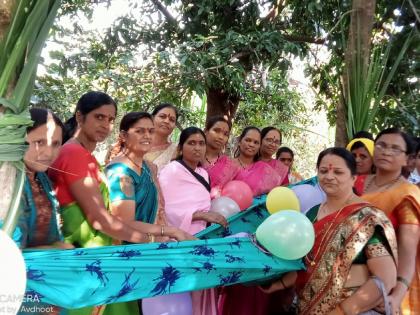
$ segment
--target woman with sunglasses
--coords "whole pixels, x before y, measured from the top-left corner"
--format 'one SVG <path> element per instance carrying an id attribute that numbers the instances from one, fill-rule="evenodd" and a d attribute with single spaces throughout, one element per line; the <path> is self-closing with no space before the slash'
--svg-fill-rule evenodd
<path id="1" fill-rule="evenodd" d="M 395 313 L 401 306 L 403 314 L 417 314 L 420 308 L 420 259 L 419 255 L 420 221 L 420 191 L 418 187 L 406 181 L 401 174 L 403 168 L 407 163 L 407 157 L 414 149 L 409 136 L 397 128 L 389 128 L 379 133 L 375 140 L 375 148 L 373 158 L 376 169 L 376 174 L 367 176 L 363 184 L 355 187 L 358 192 L 364 199 L 385 212 L 393 224 L 397 234 L 398 246 L 398 263 L 397 284 L 393 289 L 390 295 L 390 299 Z"/>

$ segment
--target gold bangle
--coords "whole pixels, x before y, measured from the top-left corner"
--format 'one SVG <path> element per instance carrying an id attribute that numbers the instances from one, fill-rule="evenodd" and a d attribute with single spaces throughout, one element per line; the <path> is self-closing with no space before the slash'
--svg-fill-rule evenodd
<path id="1" fill-rule="evenodd" d="M 409 289 L 410 285 L 409 281 L 403 277 L 399 276 L 397 276 L 397 281 L 400 282 L 406 286 L 407 290 Z"/>
<path id="2" fill-rule="evenodd" d="M 164 225 L 161 225 L 161 235 L 163 238 L 164 234 Z"/>

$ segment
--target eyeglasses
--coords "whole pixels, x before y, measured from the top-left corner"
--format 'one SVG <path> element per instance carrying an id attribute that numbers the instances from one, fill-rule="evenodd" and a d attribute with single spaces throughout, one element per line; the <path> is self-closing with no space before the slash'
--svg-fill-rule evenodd
<path id="1" fill-rule="evenodd" d="M 375 149 L 379 151 L 379 152 L 383 152 L 388 151 L 391 155 L 396 156 L 406 152 L 406 151 L 397 146 L 392 145 L 390 146 L 383 142 L 378 142 L 376 143 L 375 144 Z"/>
<path id="2" fill-rule="evenodd" d="M 281 142 L 278 138 L 277 140 L 270 138 L 266 138 L 263 140 L 269 144 L 271 144 L 280 145 L 281 143 Z"/>

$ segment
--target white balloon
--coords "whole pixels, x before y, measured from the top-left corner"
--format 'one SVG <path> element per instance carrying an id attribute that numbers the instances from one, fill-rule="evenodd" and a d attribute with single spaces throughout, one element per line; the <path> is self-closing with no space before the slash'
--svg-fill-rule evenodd
<path id="1" fill-rule="evenodd" d="M 22 253 L 13 240 L 2 230 L 0 230 L 0 250 L 1 256 L 0 279 L 0 314 L 17 314 L 20 306 L 23 300 L 26 286 L 26 265 Z"/>
<path id="2" fill-rule="evenodd" d="M 232 199 L 228 197 L 223 196 L 213 200 L 211 203 L 210 211 L 216 212 L 222 215 L 226 218 L 227 218 L 235 214 L 240 212 L 240 208 L 238 204 Z"/>

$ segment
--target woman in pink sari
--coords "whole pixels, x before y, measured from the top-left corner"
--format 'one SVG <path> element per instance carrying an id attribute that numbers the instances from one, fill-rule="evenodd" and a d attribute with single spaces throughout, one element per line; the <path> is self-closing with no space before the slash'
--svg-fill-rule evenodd
<path id="1" fill-rule="evenodd" d="M 276 162 L 257 160 L 261 145 L 261 133 L 259 129 L 255 127 L 246 127 L 240 135 L 239 140 L 238 148 L 235 153 L 236 161 L 240 168 L 239 172 L 234 179 L 244 181 L 249 185 L 253 192 L 254 196 L 265 194 L 275 187 L 283 184 L 285 178 L 287 178 L 288 170 L 284 165 L 280 165 Z M 272 314 L 272 310 L 280 310 L 282 299 L 293 297 L 290 293 L 287 297 L 284 293 L 270 295 L 262 292 L 255 286 L 233 285 L 235 286 L 224 287 L 223 289 L 219 307 L 221 315 L 263 315 Z M 269 138 L 272 143 L 279 142 L 280 134 L 276 129 L 271 129 L 267 132 L 265 127 L 264 132 L 265 138 Z M 277 150 L 275 146 L 272 155 Z M 273 163 L 273 167 L 268 163 Z"/>
<path id="2" fill-rule="evenodd" d="M 217 223 L 227 227 L 227 220 L 220 214 L 213 212 L 209 212 L 210 206 L 210 188 L 208 175 L 205 169 L 200 166 L 200 162 L 204 159 L 206 147 L 206 140 L 204 132 L 200 129 L 196 127 L 189 127 L 182 131 L 179 142 L 177 159 L 173 161 L 163 168 L 159 176 L 159 180 L 165 202 L 165 209 L 168 223 L 192 234 L 194 234 L 206 228 L 207 223 Z M 196 291 L 192 292 L 193 315 L 217 315 L 217 302 L 215 289 L 208 290 Z"/>
<path id="3" fill-rule="evenodd" d="M 272 190 L 274 187 L 282 185 L 284 180 L 287 176 L 287 169 L 285 166 L 282 170 L 274 168 L 265 161 L 258 161 L 258 155 L 261 145 L 261 133 L 259 129 L 255 127 L 250 126 L 245 128 L 239 137 L 239 141 L 237 149 L 235 153 L 235 160 L 240 168 L 234 179 L 243 181 L 249 185 L 253 192 L 254 196 L 265 194 Z"/>
<path id="4" fill-rule="evenodd" d="M 211 192 L 212 198 L 220 196 L 220 192 L 224 185 L 233 179 L 239 171 L 239 166 L 228 156 L 222 153 L 228 140 L 231 126 L 223 116 L 214 116 L 208 120 L 205 130 L 206 140 L 207 143 L 206 148 L 206 152 L 202 164 L 208 173 L 210 180 Z"/>
<path id="5" fill-rule="evenodd" d="M 270 165 L 283 180 L 280 185 L 285 185 L 289 184 L 288 176 L 289 168 L 284 164 L 280 161 L 274 158 L 273 157 L 281 145 L 282 139 L 281 131 L 274 127 L 269 126 L 262 129 L 261 132 L 261 145 L 259 153 L 259 160 L 265 162 Z"/>

